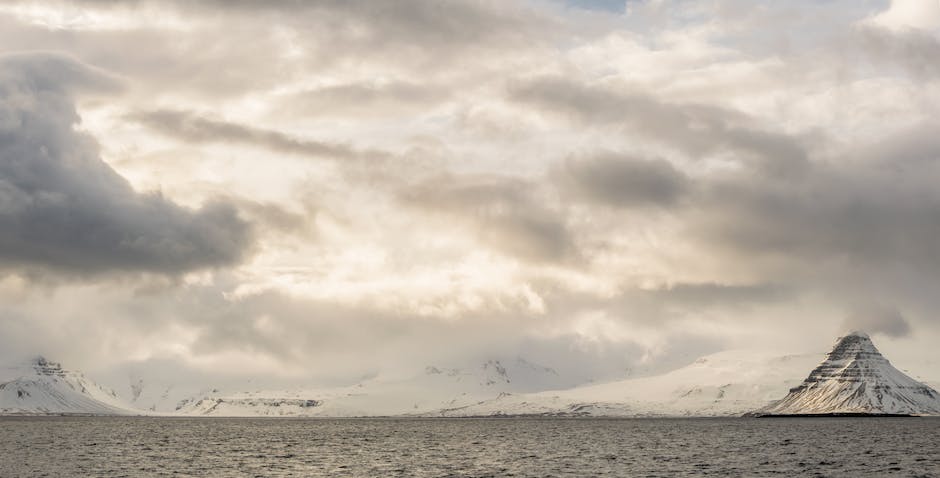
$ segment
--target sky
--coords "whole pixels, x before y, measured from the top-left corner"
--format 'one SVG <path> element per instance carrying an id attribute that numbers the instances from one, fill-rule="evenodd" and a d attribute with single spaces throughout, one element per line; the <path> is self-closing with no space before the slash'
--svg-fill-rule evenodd
<path id="1" fill-rule="evenodd" d="M 705 354 L 736 348 L 825 351 L 840 333 L 864 328 L 894 362 L 936 363 L 940 325 L 940 3 L 936 0 L 402 0 L 220 1 L 148 0 L 10 1 L 0 4 L 0 361 L 42 354 L 88 372 L 131 369 L 181 378 L 336 383 L 499 357 L 523 357 L 587 380 L 619 377 L 631 370 L 669 370 Z"/>

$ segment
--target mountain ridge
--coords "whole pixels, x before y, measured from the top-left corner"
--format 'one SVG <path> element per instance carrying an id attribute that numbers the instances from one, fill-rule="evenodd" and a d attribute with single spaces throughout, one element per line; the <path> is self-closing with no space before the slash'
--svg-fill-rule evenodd
<path id="1" fill-rule="evenodd" d="M 0 368 L 0 414 L 61 414 L 190 416 L 267 417 L 363 417 L 374 416 L 461 417 L 478 416 L 608 416 L 633 417 L 739 416 L 753 410 L 768 410 L 781 404 L 779 397 L 838 376 L 844 382 L 866 376 L 863 372 L 875 366 L 880 370 L 891 366 L 865 338 L 839 344 L 829 353 L 779 355 L 767 350 L 729 350 L 701 357 L 690 364 L 662 374 L 570 386 L 556 370 L 520 358 L 489 358 L 457 368 L 431 364 L 409 375 L 374 377 L 352 385 L 328 388 L 305 387 L 248 391 L 225 391 L 207 386 L 180 396 L 182 389 L 168 396 L 173 383 L 153 384 L 137 376 L 129 381 L 128 396 L 120 397 L 77 372 L 67 371 L 58 364 L 41 359 L 17 370 L 14 379 L 6 381 Z M 909 388 L 928 387 L 889 367 L 895 384 L 902 376 Z M 854 360 L 864 360 L 870 367 L 847 367 Z M 921 414 L 940 414 L 940 408 L 920 410 Z M 856 409 L 836 409 L 832 413 L 859 413 Z M 167 408 L 153 407 L 153 400 L 160 398 Z M 811 381 L 803 375 L 811 368 Z M 876 391 L 875 383 L 865 387 Z"/>

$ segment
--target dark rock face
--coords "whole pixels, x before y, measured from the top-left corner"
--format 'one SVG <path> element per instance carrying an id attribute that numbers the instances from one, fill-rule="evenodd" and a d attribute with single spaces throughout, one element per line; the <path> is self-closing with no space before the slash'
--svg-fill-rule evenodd
<path id="1" fill-rule="evenodd" d="M 930 387 L 912 379 L 895 368 L 876 348 L 867 334 L 856 332 L 839 339 L 825 361 L 815 368 L 801 385 L 792 389 L 785 398 L 753 413 L 759 415 L 840 415 L 853 414 L 882 415 L 940 415 L 940 395 Z"/>
<path id="2" fill-rule="evenodd" d="M 283 411 L 279 409 L 302 409 L 318 407 L 322 405 L 324 401 L 311 399 L 275 398 L 204 398 L 196 400 L 184 400 L 177 405 L 176 411 L 193 414 L 212 415 L 219 411 L 226 412 L 245 411 L 256 411 L 259 416 L 272 415 L 289 415 L 293 414 L 291 410 Z M 229 410 L 219 410 L 227 406 Z"/>
<path id="3" fill-rule="evenodd" d="M 43 376 L 54 376 L 63 377 L 67 374 L 62 368 L 60 363 L 49 361 L 43 357 L 39 356 L 33 360 L 32 364 L 36 374 Z"/>

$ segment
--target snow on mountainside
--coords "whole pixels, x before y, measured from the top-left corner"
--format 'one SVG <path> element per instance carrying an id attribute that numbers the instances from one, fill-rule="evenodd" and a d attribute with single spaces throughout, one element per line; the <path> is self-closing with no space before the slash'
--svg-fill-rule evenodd
<path id="1" fill-rule="evenodd" d="M 118 388 L 118 396 L 136 409 L 157 414 L 175 413 L 177 409 L 190 401 L 193 396 L 204 396 L 219 391 L 204 387 L 186 387 L 164 381 L 146 380 L 138 376 L 133 376 L 124 386 Z"/>
<path id="2" fill-rule="evenodd" d="M 0 414 L 141 414 L 202 416 L 337 417 L 386 416 L 491 416 L 514 415 L 610 416 L 734 416 L 758 409 L 763 413 L 833 413 L 840 412 L 940 414 L 940 400 L 936 392 L 892 367 L 863 334 L 855 334 L 842 339 L 827 357 L 823 354 L 777 355 L 769 352 L 748 350 L 726 351 L 703 357 L 686 366 L 663 374 L 570 388 L 570 378 L 560 376 L 558 371 L 520 359 L 489 360 L 463 368 L 429 366 L 414 376 L 373 378 L 348 387 L 286 390 L 261 390 L 231 393 L 214 389 L 183 396 L 184 388 L 137 378 L 130 380 L 126 399 L 142 411 L 136 411 L 110 391 L 83 376 L 44 359 L 36 359 L 27 366 L 0 369 Z M 804 381 L 806 369 L 814 372 Z"/>
<path id="3" fill-rule="evenodd" d="M 0 369 L 0 414 L 72 414 L 119 415 L 135 413 L 131 408 L 122 402 L 113 392 L 102 387 L 79 372 L 66 370 L 57 363 L 38 357 L 25 365 Z"/>
<path id="4" fill-rule="evenodd" d="M 462 368 L 427 367 L 419 374 L 411 377 L 395 379 L 374 379 L 343 388 L 284 391 L 260 391 L 229 394 L 211 393 L 188 400 L 179 408 L 179 412 L 188 415 L 235 416 L 328 416 L 333 417 L 411 415 L 430 414 L 442 408 L 464 407 L 510 393 L 556 388 L 564 381 L 555 370 L 518 358 L 514 360 L 488 360 L 474 367 Z"/>
<path id="5" fill-rule="evenodd" d="M 840 338 L 826 359 L 798 386 L 794 388 L 782 399 L 766 407 L 760 409 L 755 413 L 766 415 L 817 414 L 854 413 L 885 414 L 940 415 L 940 395 L 930 387 L 909 377 L 890 364 L 875 347 L 868 335 L 856 332 Z"/>
<path id="6" fill-rule="evenodd" d="M 560 390 L 551 388 L 553 381 L 562 382 L 554 370 L 521 361 L 489 361 L 470 369 L 429 367 L 421 375 L 399 380 L 372 380 L 349 387 L 326 390 L 264 391 L 198 397 L 186 403 L 180 410 L 183 414 L 221 416 L 312 416 L 335 417 L 358 416 L 487 416 L 510 415 L 631 416 L 733 416 L 764 406 L 798 384 L 805 370 L 820 362 L 823 354 L 792 355 L 784 356 L 752 351 L 726 351 L 701 358 L 687 366 L 665 374 Z"/>
<path id="7" fill-rule="evenodd" d="M 506 394 L 466 406 L 442 408 L 429 415 L 448 416 L 540 415 L 603 416 L 725 416 L 738 415 L 764 405 L 798 383 L 802 371 L 819 361 L 822 354 L 776 356 L 771 354 L 752 351 L 726 351 L 704 357 L 685 367 L 661 375 L 579 387 L 567 390 L 522 394 Z"/>

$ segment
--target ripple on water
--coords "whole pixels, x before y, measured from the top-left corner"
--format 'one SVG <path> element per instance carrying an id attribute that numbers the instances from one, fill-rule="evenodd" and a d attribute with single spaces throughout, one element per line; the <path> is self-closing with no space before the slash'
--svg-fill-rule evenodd
<path id="1" fill-rule="evenodd" d="M 81 417 L 0 417 L 0 477 L 70 476 L 319 476 L 342 477 L 381 476 L 421 477 L 664 476 L 816 476 L 940 476 L 940 419 L 676 419 L 264 419 L 101 418 Z"/>

